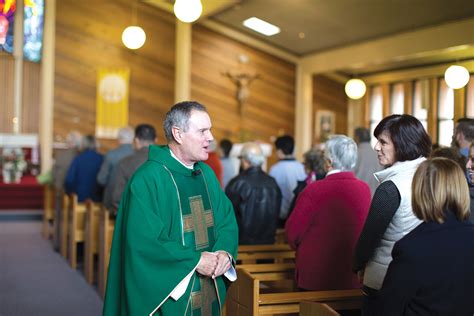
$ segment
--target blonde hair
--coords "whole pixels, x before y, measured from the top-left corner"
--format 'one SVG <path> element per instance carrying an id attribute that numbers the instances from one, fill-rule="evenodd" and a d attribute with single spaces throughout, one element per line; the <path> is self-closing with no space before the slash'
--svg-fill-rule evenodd
<path id="1" fill-rule="evenodd" d="M 415 215 L 420 219 L 424 221 L 435 221 L 443 224 L 447 211 L 452 211 L 459 221 L 467 219 L 470 214 L 470 204 L 469 189 L 463 172 L 457 163 L 449 159 L 440 157 L 427 160 L 420 164 L 413 178 L 412 191 L 412 208 Z"/>

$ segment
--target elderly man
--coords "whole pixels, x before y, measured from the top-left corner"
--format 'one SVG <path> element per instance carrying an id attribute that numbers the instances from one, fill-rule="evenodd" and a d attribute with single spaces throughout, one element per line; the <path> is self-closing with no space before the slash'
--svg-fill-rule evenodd
<path id="1" fill-rule="evenodd" d="M 100 185 L 104 187 L 103 203 L 105 207 L 110 209 L 112 206 L 112 198 L 113 190 L 115 183 L 113 176 L 116 167 L 119 161 L 125 157 L 130 156 L 133 152 L 132 142 L 134 137 L 134 130 L 129 127 L 119 128 L 118 135 L 118 139 L 119 146 L 116 148 L 107 152 L 105 155 L 104 160 L 97 176 L 97 181 Z"/>
<path id="2" fill-rule="evenodd" d="M 123 194 L 116 221 L 109 267 L 107 288 L 103 314 L 107 316 L 130 315 L 220 315 L 224 305 L 228 283 L 223 279 L 236 280 L 235 271 L 232 266 L 238 243 L 238 231 L 232 206 L 222 189 L 211 168 L 202 162 L 208 158 L 209 144 L 213 139 L 210 118 L 205 107 L 197 102 L 186 101 L 174 105 L 167 114 L 163 125 L 168 146 L 149 146 L 149 158 L 132 176 Z"/>
<path id="3" fill-rule="evenodd" d="M 236 216 L 239 229 L 239 244 L 273 244 L 275 241 L 275 234 L 277 226 L 281 201 L 281 192 L 274 178 L 266 174 L 261 168 L 265 160 L 263 153 L 259 145 L 253 142 L 244 144 L 240 153 L 241 165 L 243 172 L 231 180 L 226 188 L 226 193 L 233 205 Z"/>
<path id="4" fill-rule="evenodd" d="M 286 224 L 285 229 L 288 242 L 292 248 L 296 249 L 296 264 L 297 286 L 302 289 L 309 290 L 329 290 L 359 288 L 360 286 L 356 275 L 352 273 L 351 268 L 353 250 L 363 226 L 368 213 L 371 198 L 370 189 L 366 183 L 357 179 L 352 171 L 356 163 L 357 157 L 357 145 L 351 138 L 341 135 L 337 135 L 326 142 L 325 158 L 327 162 L 327 176 L 323 179 L 309 184 L 301 194 Z"/>
<path id="5" fill-rule="evenodd" d="M 153 126 L 146 124 L 140 124 L 135 129 L 135 135 L 133 143 L 134 144 L 135 152 L 131 155 L 120 160 L 117 165 L 114 173 L 112 177 L 113 181 L 112 198 L 112 204 L 109 208 L 110 212 L 115 215 L 116 211 L 118 208 L 122 194 L 127 183 L 133 174 L 148 158 L 148 150 L 150 145 L 156 143 L 156 131 Z"/>

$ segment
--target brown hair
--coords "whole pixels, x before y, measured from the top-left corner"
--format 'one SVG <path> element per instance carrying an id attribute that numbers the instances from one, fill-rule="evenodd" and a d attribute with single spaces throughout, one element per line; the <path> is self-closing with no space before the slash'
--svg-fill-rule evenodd
<path id="1" fill-rule="evenodd" d="M 435 221 L 439 223 L 443 223 L 446 215 L 445 212 L 450 211 L 461 221 L 466 219 L 470 216 L 470 211 L 469 207 L 470 203 L 469 191 L 466 179 L 462 170 L 456 162 L 446 158 L 433 158 L 420 164 L 413 178 L 412 193 L 412 208 L 415 215 L 420 219 L 424 221 Z"/>

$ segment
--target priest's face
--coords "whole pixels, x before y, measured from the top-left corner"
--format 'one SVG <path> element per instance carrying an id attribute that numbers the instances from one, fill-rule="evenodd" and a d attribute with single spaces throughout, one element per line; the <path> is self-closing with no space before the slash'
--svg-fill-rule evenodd
<path id="1" fill-rule="evenodd" d="M 214 139 L 211 130 L 211 121 L 209 116 L 206 112 L 193 110 L 189 118 L 187 131 L 182 134 L 182 141 L 181 145 L 183 156 L 182 158 L 186 164 L 192 164 L 198 161 L 204 161 L 208 159 L 208 154 L 210 150 L 209 146 L 211 141 Z"/>

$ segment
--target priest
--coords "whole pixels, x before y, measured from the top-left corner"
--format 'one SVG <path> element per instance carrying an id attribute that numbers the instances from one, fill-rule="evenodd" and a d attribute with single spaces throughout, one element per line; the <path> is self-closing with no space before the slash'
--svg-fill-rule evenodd
<path id="1" fill-rule="evenodd" d="M 238 243 L 238 231 L 233 209 L 211 168 L 202 162 L 208 158 L 209 144 L 213 140 L 210 118 L 205 107 L 197 102 L 188 101 L 175 104 L 167 114 L 163 126 L 168 146 L 150 146 L 148 160 L 132 176 L 123 194 L 117 216 L 111 252 L 103 314 L 107 316 L 128 315 L 221 315 L 225 300 L 227 287 L 236 277 L 234 266 Z"/>

